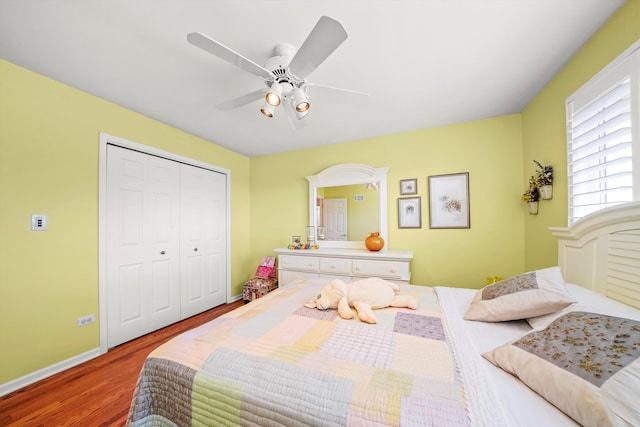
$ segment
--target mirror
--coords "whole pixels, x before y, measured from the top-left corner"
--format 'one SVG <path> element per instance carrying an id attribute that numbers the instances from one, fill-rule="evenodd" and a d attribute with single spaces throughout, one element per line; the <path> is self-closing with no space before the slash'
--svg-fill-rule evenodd
<path id="1" fill-rule="evenodd" d="M 317 175 L 306 177 L 309 182 L 309 225 L 315 227 L 319 248 L 336 248 L 365 249 L 364 240 L 371 232 L 379 231 L 385 242 L 384 251 L 388 246 L 387 223 L 387 176 L 388 168 L 375 168 L 361 164 L 349 163 L 330 167 L 322 171 Z M 324 228 L 318 229 L 318 225 Z"/>

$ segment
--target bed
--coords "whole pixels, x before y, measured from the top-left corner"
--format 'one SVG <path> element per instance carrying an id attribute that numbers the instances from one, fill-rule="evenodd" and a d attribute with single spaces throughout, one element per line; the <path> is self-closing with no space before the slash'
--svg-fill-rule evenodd
<path id="1" fill-rule="evenodd" d="M 630 203 L 590 215 L 572 227 L 551 229 L 559 243 L 559 265 L 519 275 L 482 290 L 402 285 L 401 292 L 416 297 L 419 308 L 383 308 L 375 311 L 379 323 L 369 325 L 356 319 L 342 320 L 336 311 L 305 308 L 305 303 L 327 284 L 329 278 L 291 282 L 257 300 L 171 340 L 150 353 L 141 371 L 128 418 L 128 426 L 166 425 L 343 426 L 502 426 L 639 425 L 640 405 L 633 400 L 640 389 L 640 233 L 640 203 Z M 577 329 L 585 341 L 599 329 L 616 329 L 609 347 L 599 344 L 595 347 L 619 350 L 613 365 L 602 369 L 601 361 L 573 346 Z M 569 340 L 557 336 L 571 330 Z M 598 331 L 600 342 L 609 339 Z M 586 357 L 591 364 L 586 368 L 582 362 Z M 468 320 L 475 315 L 485 320 Z M 531 300 L 540 305 L 532 308 Z"/>

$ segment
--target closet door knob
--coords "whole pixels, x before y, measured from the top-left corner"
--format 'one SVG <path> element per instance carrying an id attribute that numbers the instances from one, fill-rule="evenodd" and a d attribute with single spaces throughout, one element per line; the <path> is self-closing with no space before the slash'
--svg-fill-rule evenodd
<path id="1" fill-rule="evenodd" d="M 164 250 L 159 253 L 162 255 L 164 255 L 166 252 Z"/>
<path id="2" fill-rule="evenodd" d="M 197 246 L 195 249 L 194 247 L 194 251 L 197 252 L 198 250 Z"/>

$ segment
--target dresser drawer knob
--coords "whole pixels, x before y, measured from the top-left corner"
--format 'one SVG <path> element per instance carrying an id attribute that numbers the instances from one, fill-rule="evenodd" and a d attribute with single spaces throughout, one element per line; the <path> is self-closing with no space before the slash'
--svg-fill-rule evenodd
<path id="1" fill-rule="evenodd" d="M 391 274 L 392 273 L 396 273 L 397 270 L 395 268 L 391 268 L 393 269 L 390 269 Z"/>

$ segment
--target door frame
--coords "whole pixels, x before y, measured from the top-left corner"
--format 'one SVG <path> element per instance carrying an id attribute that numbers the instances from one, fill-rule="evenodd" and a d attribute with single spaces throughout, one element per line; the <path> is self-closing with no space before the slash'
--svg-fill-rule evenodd
<path id="1" fill-rule="evenodd" d="M 106 259 L 106 221 L 107 217 L 106 208 L 107 166 L 107 145 L 114 145 L 167 159 L 220 173 L 226 175 L 226 223 L 225 227 L 226 235 L 225 243 L 226 247 L 226 303 L 231 302 L 231 221 L 231 200 L 230 193 L 231 171 L 221 167 L 141 144 L 101 132 L 99 139 L 99 192 L 98 221 L 99 225 L 98 236 L 98 250 L 99 264 L 98 268 L 99 302 L 99 322 L 100 344 L 100 355 L 108 352 L 107 327 L 107 300 Z"/>

